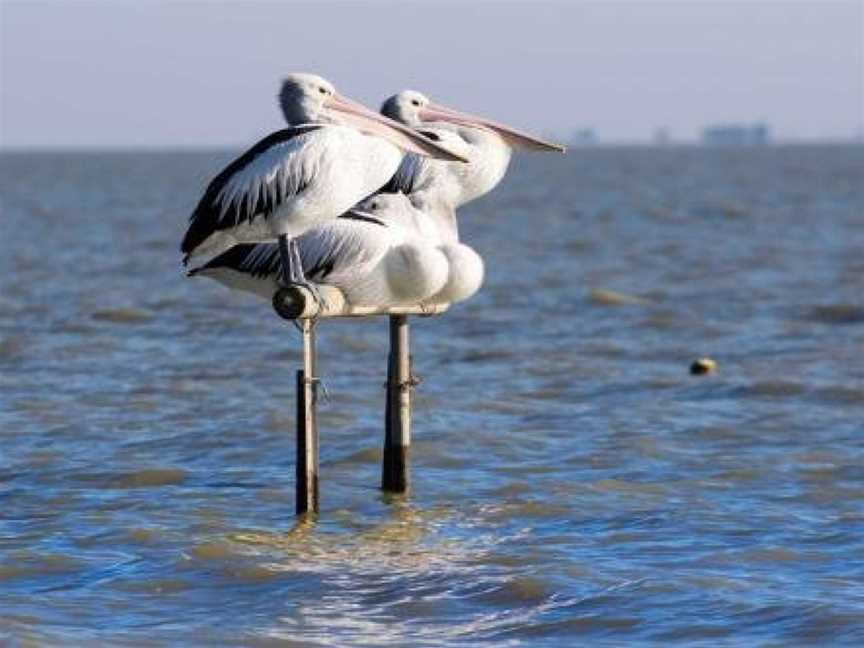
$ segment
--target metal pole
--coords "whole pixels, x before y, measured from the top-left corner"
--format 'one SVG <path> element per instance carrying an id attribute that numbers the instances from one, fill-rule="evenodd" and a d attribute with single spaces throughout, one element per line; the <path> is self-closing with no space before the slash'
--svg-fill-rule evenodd
<path id="1" fill-rule="evenodd" d="M 315 347 L 315 321 L 311 319 L 301 319 L 303 336 L 303 369 L 297 372 L 297 446 L 296 469 L 296 511 L 298 515 L 308 512 L 319 513 L 319 458 L 317 420 L 316 411 L 317 387 Z"/>
<path id="2" fill-rule="evenodd" d="M 383 490 L 400 493 L 407 492 L 410 482 L 411 393 L 412 383 L 409 346 L 409 327 L 406 315 L 392 315 L 390 319 L 390 351 L 388 363 L 387 398 L 385 413 L 385 438 L 381 486 Z"/>

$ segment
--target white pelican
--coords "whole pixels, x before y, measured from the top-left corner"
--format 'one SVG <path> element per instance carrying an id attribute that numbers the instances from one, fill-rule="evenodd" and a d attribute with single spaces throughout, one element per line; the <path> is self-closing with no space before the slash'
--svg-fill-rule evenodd
<path id="1" fill-rule="evenodd" d="M 427 240 L 434 241 L 448 259 L 449 275 L 447 283 L 431 302 L 455 302 L 465 300 L 478 290 L 484 277 L 483 260 L 473 249 L 459 242 L 456 208 L 493 190 L 505 174 L 514 148 L 544 151 L 565 152 L 564 147 L 540 139 L 489 119 L 466 114 L 433 103 L 421 92 L 406 90 L 387 98 L 381 109 L 383 114 L 412 127 L 468 160 L 467 164 L 455 165 L 445 161 L 430 160 L 413 155 L 406 155 L 395 176 L 381 191 L 386 192 L 401 191 L 409 195 L 414 206 L 416 228 Z"/>
<path id="2" fill-rule="evenodd" d="M 399 193 L 373 196 L 338 218 L 320 224 L 306 231 L 295 240 L 308 280 L 336 287 L 341 290 L 349 304 L 357 306 L 382 306 L 423 303 L 439 293 L 448 281 L 448 260 L 445 253 L 421 239 L 411 218 L 414 209 L 407 197 Z M 188 274 L 210 277 L 231 288 L 252 292 L 270 300 L 278 289 L 281 265 L 278 246 L 274 243 L 237 245 Z"/>
<path id="3" fill-rule="evenodd" d="M 193 257 L 217 255 L 239 242 L 278 241 L 284 282 L 306 283 L 302 265 L 292 240 L 313 225 L 335 218 L 386 183 L 397 169 L 405 152 L 454 161 L 462 159 L 415 131 L 378 114 L 353 101 L 337 94 L 332 84 L 317 75 L 296 73 L 285 78 L 279 97 L 281 108 L 290 127 L 272 134 L 258 143 L 222 171 L 210 184 L 190 219 L 190 224 L 181 246 L 185 264 Z"/>
<path id="4" fill-rule="evenodd" d="M 426 300 L 427 303 L 456 303 L 467 299 L 477 292 L 482 284 L 485 271 L 482 259 L 478 253 L 470 247 L 459 242 L 455 206 L 458 201 L 454 191 L 458 190 L 456 183 L 450 182 L 451 172 L 446 164 L 427 165 L 417 190 L 407 196 L 411 203 L 399 202 L 390 207 L 402 210 L 401 222 L 412 229 L 425 242 L 439 249 L 448 260 L 448 279 L 438 292 Z M 449 150 L 467 159 L 468 163 L 461 166 L 469 167 L 474 164 L 477 154 L 476 150 L 461 138 L 457 132 L 441 129 L 429 129 L 426 134 Z M 393 194 L 381 193 L 379 197 Z"/>
<path id="5" fill-rule="evenodd" d="M 395 176 L 384 188 L 386 192 L 399 191 L 410 194 L 426 190 L 434 191 L 455 209 L 491 191 L 500 181 L 506 172 L 514 148 L 540 151 L 565 152 L 564 147 L 540 139 L 489 119 L 460 112 L 431 102 L 427 96 L 417 91 L 405 90 L 387 99 L 381 107 L 382 114 L 414 128 L 429 137 L 460 153 L 469 160 L 468 164 L 458 165 L 411 155 L 405 156 Z M 450 223 L 438 223 L 445 229 L 450 228 L 453 238 L 458 238 L 455 215 Z M 462 141 L 458 147 L 454 140 Z"/>

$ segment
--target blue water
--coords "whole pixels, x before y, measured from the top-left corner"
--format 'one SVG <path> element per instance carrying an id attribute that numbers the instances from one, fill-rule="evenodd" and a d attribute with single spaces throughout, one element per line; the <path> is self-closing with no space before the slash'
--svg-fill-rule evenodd
<path id="1" fill-rule="evenodd" d="M 201 189 L 232 153 L 4 154 L 0 169 L 0 639 L 19 645 L 238 645 L 265 646 L 864 645 L 864 146 L 755 148 L 575 149 L 569 155 L 520 157 L 500 188 L 461 213 L 462 236 L 486 258 L 488 277 L 479 295 L 440 317 L 412 320 L 414 367 L 423 380 L 415 395 L 412 493 L 406 497 L 382 496 L 379 485 L 387 335 L 386 319 L 323 322 L 319 325 L 320 367 L 331 397 L 320 407 L 322 514 L 297 524 L 293 515 L 293 388 L 300 347 L 296 331 L 274 316 L 266 303 L 181 273 L 176 246 Z M 692 377 L 687 367 L 700 355 L 715 359 L 717 373 Z"/>

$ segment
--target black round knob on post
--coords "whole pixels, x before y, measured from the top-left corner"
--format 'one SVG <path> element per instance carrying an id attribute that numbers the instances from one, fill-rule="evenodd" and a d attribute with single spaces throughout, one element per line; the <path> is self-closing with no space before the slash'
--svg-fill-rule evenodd
<path id="1" fill-rule="evenodd" d="M 289 320 L 295 320 L 302 315 L 305 309 L 305 297 L 302 291 L 293 285 L 288 287 L 280 287 L 273 296 L 272 304 L 274 309 L 280 317 Z"/>

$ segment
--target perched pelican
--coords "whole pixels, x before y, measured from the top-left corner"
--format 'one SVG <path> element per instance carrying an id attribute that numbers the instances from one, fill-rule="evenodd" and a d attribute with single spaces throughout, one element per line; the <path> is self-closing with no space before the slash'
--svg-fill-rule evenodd
<path id="1" fill-rule="evenodd" d="M 565 148 L 486 118 L 474 116 L 432 103 L 427 96 L 417 91 L 405 90 L 387 99 L 381 107 L 382 114 L 411 127 L 442 144 L 447 140 L 447 147 L 459 152 L 470 161 L 466 165 L 455 165 L 447 162 L 427 159 L 412 155 L 405 156 L 396 174 L 383 190 L 387 192 L 398 191 L 409 194 L 425 190 L 435 191 L 455 209 L 491 191 L 500 181 L 506 172 L 514 148 L 541 151 L 564 152 Z M 456 217 L 449 223 L 439 223 L 442 227 L 450 229 L 453 236 L 458 238 Z M 453 139 L 461 141 L 461 147 L 455 144 Z"/>
<path id="2" fill-rule="evenodd" d="M 438 248 L 448 260 L 448 280 L 435 295 L 427 299 L 427 303 L 454 303 L 466 300 L 478 291 L 482 283 L 485 271 L 483 260 L 473 248 L 459 242 L 455 207 L 459 200 L 459 185 L 451 180 L 452 173 L 446 164 L 426 165 L 422 178 L 414 192 L 409 194 L 410 206 L 402 202 L 398 206 L 404 210 L 404 215 L 400 220 L 426 242 Z M 470 145 L 456 132 L 438 128 L 431 128 L 424 133 L 451 151 L 469 160 L 463 167 L 471 167 L 477 159 L 477 149 Z M 390 195 L 382 192 L 381 196 Z"/>
<path id="3" fill-rule="evenodd" d="M 514 148 L 544 151 L 565 152 L 564 147 L 540 139 L 489 119 L 462 113 L 433 103 L 421 92 L 405 90 L 387 99 L 381 107 L 381 113 L 410 126 L 468 160 L 468 164 L 456 165 L 444 161 L 430 160 L 413 155 L 405 156 L 395 176 L 381 191 L 386 192 L 400 191 L 409 195 L 415 208 L 415 226 L 426 240 L 434 241 L 448 259 L 449 271 L 448 281 L 439 293 L 431 298 L 431 302 L 457 302 L 472 296 L 481 286 L 484 275 L 484 265 L 481 257 L 471 248 L 459 242 L 458 225 L 455 209 L 491 191 L 500 181 L 506 172 Z"/>
<path id="4" fill-rule="evenodd" d="M 339 288 L 352 306 L 384 306 L 425 302 L 439 293 L 448 281 L 448 260 L 444 252 L 422 240 L 411 220 L 414 209 L 407 197 L 399 193 L 374 196 L 364 201 L 337 219 L 324 222 L 306 231 L 296 241 L 299 256 L 309 280 Z M 188 274 L 210 277 L 229 287 L 255 293 L 270 300 L 278 289 L 281 264 L 277 243 L 239 244 Z"/>
<path id="5" fill-rule="evenodd" d="M 290 126 L 263 139 L 222 171 L 210 184 L 191 217 L 189 226 L 181 246 L 185 264 L 191 258 L 218 255 L 240 242 L 277 241 L 284 283 L 306 283 L 302 262 L 292 241 L 310 227 L 335 218 L 385 184 L 395 173 L 405 152 L 452 161 L 463 160 L 414 130 L 378 114 L 351 100 L 337 94 L 332 84 L 317 75 L 296 73 L 285 78 L 279 97 L 281 108 Z"/>
<path id="6" fill-rule="evenodd" d="M 349 302 L 355 305 L 374 305 L 373 296 L 381 299 L 379 306 L 422 302 L 430 304 L 454 303 L 466 300 L 478 291 L 484 278 L 484 264 L 478 253 L 458 240 L 453 195 L 446 190 L 456 185 L 438 180 L 449 173 L 447 165 L 428 165 L 424 172 L 423 188 L 406 197 L 403 193 L 380 193 L 338 219 L 309 230 L 297 240 L 298 249 L 308 278 L 314 282 L 333 285 L 341 289 Z M 279 254 L 275 243 L 264 243 L 256 245 L 238 245 L 191 274 L 210 277 L 231 288 L 251 292 L 271 300 L 278 287 Z M 414 294 L 406 288 L 399 292 L 382 287 L 382 272 L 396 272 L 397 265 L 375 266 L 377 261 L 392 244 L 392 231 L 369 225 L 369 218 L 377 218 L 400 228 L 400 237 L 407 232 L 426 249 L 438 250 L 439 255 L 414 253 L 414 271 L 405 273 L 403 282 L 420 281 Z M 465 167 L 473 163 L 473 150 L 457 133 L 437 128 L 431 135 L 449 150 L 469 160 Z M 443 258 L 447 279 L 433 292 L 427 292 L 422 269 L 426 264 L 434 264 L 431 274 L 436 274 Z M 338 259 L 339 271 L 334 274 L 321 259 Z"/>

